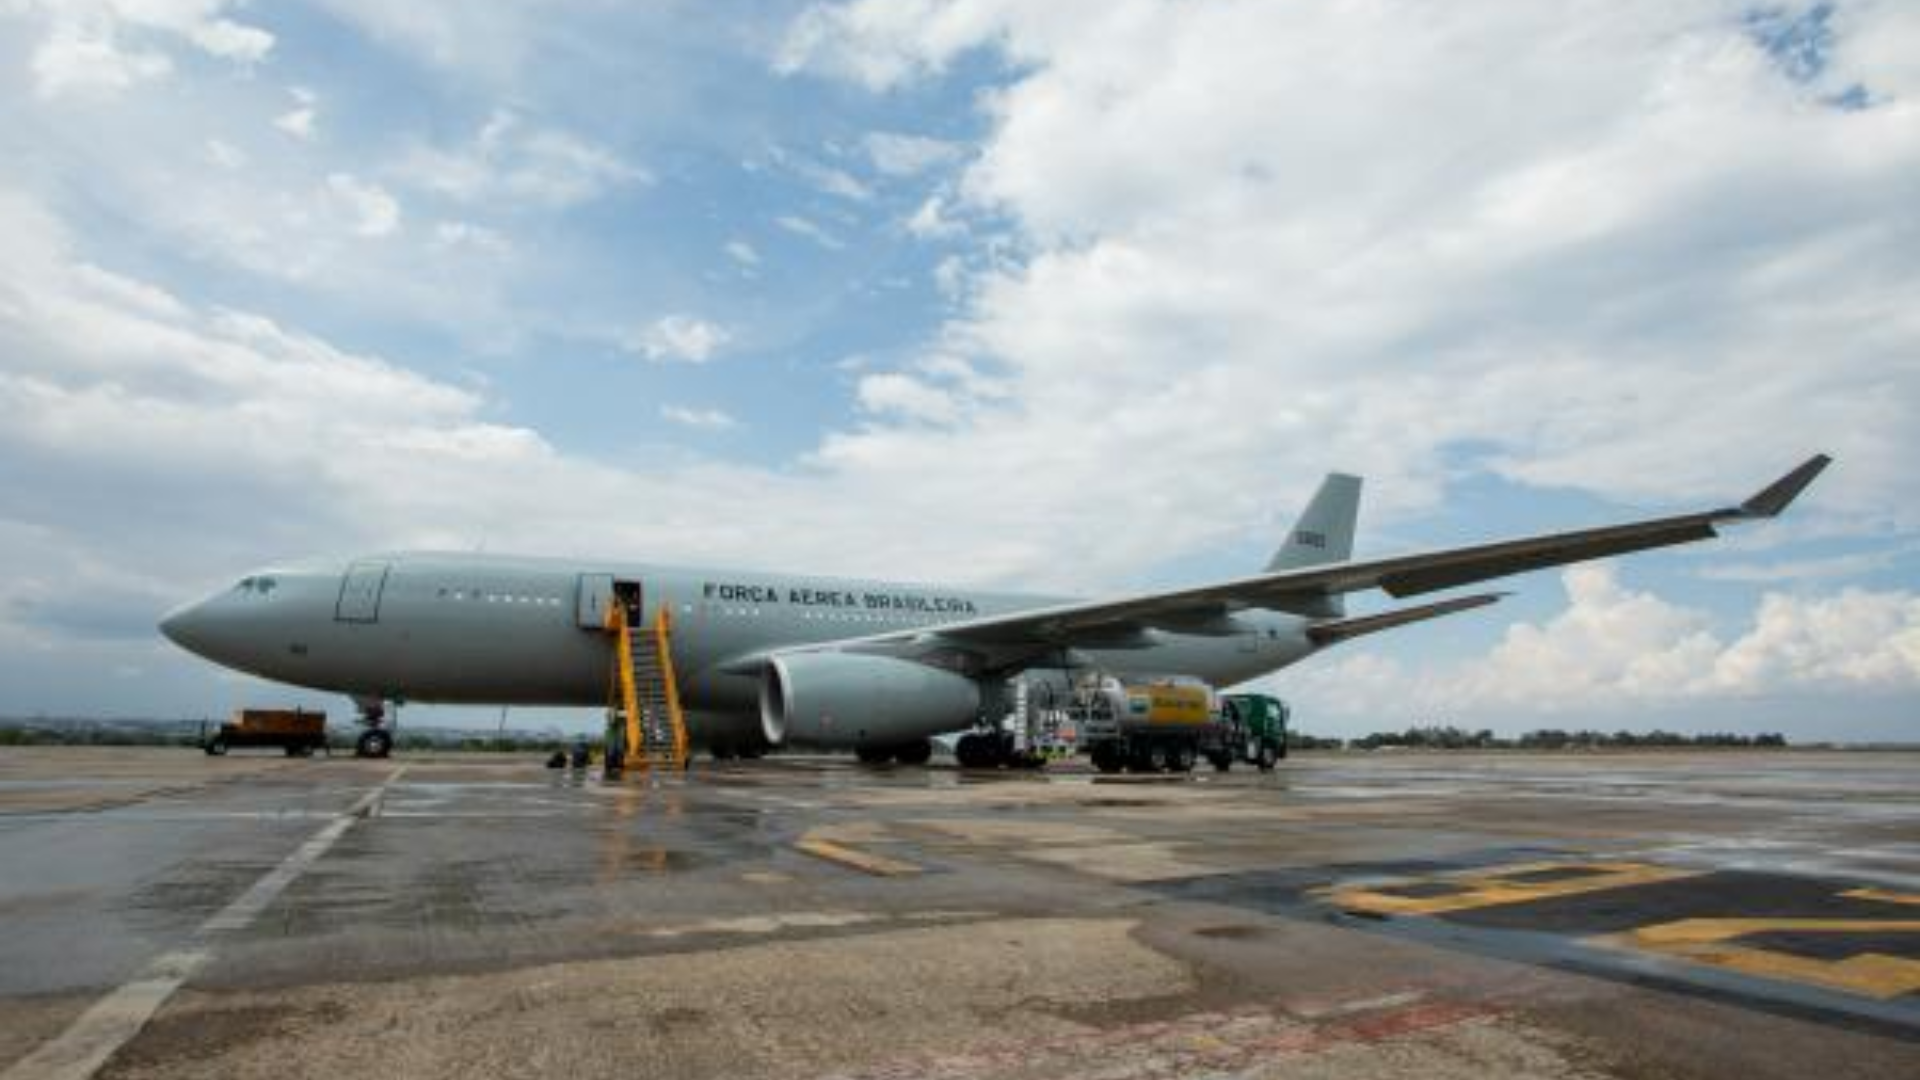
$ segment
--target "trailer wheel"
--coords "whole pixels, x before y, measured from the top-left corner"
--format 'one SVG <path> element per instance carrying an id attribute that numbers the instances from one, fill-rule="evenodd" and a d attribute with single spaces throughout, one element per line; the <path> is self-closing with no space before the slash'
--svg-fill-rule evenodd
<path id="1" fill-rule="evenodd" d="M 216 736 L 205 744 L 205 752 L 210 756 L 223 756 L 227 753 L 228 745 L 223 736 Z"/>
<path id="2" fill-rule="evenodd" d="M 1214 769 L 1219 772 L 1229 772 L 1233 761 L 1233 753 L 1229 750 L 1222 749 L 1210 751 L 1207 756 Z"/>
<path id="3" fill-rule="evenodd" d="M 1195 748 L 1190 742 L 1179 742 L 1170 748 L 1169 763 L 1172 770 L 1179 773 L 1190 773 L 1194 767 L 1196 759 Z"/>

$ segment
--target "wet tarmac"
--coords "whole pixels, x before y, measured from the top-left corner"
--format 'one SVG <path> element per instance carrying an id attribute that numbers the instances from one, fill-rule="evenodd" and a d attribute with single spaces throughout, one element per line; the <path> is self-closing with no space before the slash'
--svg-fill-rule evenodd
<path id="1" fill-rule="evenodd" d="M 608 783 L 515 757 L 441 755 L 373 763 L 149 750 L 7 749 L 0 762 L 0 1077 L 318 1076 L 1057 1077 L 1873 1077 L 1920 1076 L 1920 754 L 1780 753 L 1301 755 L 1270 776 L 1244 771 L 1185 780 L 865 768 L 824 758 L 697 766 L 689 776 Z"/>

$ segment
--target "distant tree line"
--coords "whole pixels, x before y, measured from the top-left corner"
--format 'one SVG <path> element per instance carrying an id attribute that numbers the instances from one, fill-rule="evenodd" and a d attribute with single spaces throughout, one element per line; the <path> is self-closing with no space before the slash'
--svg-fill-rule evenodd
<path id="1" fill-rule="evenodd" d="M 1506 749 L 1549 750 L 1621 748 L 1785 748 L 1788 744 L 1784 735 L 1776 733 L 1749 735 L 1722 732 L 1690 735 L 1659 730 L 1649 732 L 1542 729 L 1528 732 L 1515 738 L 1498 737 L 1490 730 L 1471 731 L 1453 726 L 1414 726 L 1402 732 L 1376 733 L 1345 742 L 1346 748 L 1370 750 L 1385 748 L 1434 749 Z M 1330 743 L 1338 740 L 1313 740 L 1318 743 Z"/>

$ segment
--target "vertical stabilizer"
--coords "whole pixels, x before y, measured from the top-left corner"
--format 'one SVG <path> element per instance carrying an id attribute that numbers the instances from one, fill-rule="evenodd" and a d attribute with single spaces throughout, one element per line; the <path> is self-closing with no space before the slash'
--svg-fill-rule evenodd
<path id="1" fill-rule="evenodd" d="M 1362 482 L 1360 477 L 1339 473 L 1329 473 L 1267 565 L 1267 572 L 1292 570 L 1351 560 Z M 1324 611 L 1314 613 L 1337 617 L 1345 612 L 1340 596 L 1326 597 Z"/>

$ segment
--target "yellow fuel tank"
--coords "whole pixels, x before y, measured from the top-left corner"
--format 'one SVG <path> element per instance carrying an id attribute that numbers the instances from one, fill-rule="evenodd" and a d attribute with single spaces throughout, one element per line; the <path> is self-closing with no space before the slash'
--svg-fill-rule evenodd
<path id="1" fill-rule="evenodd" d="M 1199 685 L 1177 684 L 1128 685 L 1123 690 L 1127 704 L 1124 713 L 1125 726 L 1145 725 L 1158 729 L 1204 726 L 1213 722 L 1214 716 L 1213 694 L 1209 688 Z"/>

